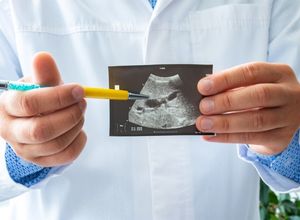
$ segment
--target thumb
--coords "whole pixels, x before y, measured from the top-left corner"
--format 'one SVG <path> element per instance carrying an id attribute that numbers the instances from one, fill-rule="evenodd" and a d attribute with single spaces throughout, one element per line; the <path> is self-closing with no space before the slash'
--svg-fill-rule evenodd
<path id="1" fill-rule="evenodd" d="M 32 81 L 35 83 L 46 86 L 53 86 L 57 85 L 62 84 L 62 80 L 54 59 L 49 53 L 45 52 L 39 52 L 34 56 L 33 61 L 33 72 Z"/>

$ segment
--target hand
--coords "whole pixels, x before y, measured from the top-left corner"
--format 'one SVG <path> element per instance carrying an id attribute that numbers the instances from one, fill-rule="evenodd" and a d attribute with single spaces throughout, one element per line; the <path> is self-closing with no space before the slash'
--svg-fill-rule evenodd
<path id="1" fill-rule="evenodd" d="M 38 53 L 33 60 L 34 76 L 23 78 L 22 81 L 36 83 L 47 86 L 54 86 L 52 87 L 33 90 L 24 92 L 16 91 L 7 91 L 2 93 L 0 99 L 0 136 L 4 139 L 11 145 L 18 156 L 29 162 L 45 167 L 56 166 L 66 164 L 72 162 L 81 152 L 86 142 L 86 136 L 82 129 L 84 121 L 84 113 L 86 105 L 83 88 L 75 84 L 70 84 L 62 85 L 60 76 L 54 60 L 48 53 Z"/>
<path id="2" fill-rule="evenodd" d="M 199 130 L 207 132 L 216 132 L 217 136 L 206 136 L 203 138 L 207 141 L 229 143 L 241 143 L 250 144 L 250 146 L 255 152 L 268 155 L 282 152 L 288 145 L 300 125 L 300 85 L 293 71 L 289 66 L 281 64 L 259 63 L 251 63 L 238 66 L 207 77 L 199 81 L 198 86 L 198 91 L 206 97 L 200 103 L 200 110 L 202 114 L 197 120 L 196 125 Z"/>

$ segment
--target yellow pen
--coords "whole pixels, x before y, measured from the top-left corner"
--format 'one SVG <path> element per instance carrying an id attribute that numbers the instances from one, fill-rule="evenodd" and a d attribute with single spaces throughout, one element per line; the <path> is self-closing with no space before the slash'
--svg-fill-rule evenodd
<path id="1" fill-rule="evenodd" d="M 147 99 L 150 97 L 142 94 L 132 93 L 126 90 L 121 90 L 107 89 L 95 87 L 89 87 L 83 86 L 85 93 L 85 97 L 90 98 L 108 99 L 113 100 L 134 100 Z"/>
<path id="2" fill-rule="evenodd" d="M 132 93 L 126 90 L 118 90 L 102 88 L 95 87 L 91 87 L 83 86 L 86 98 L 111 99 L 109 100 L 136 100 L 147 99 L 150 97 L 149 96 L 141 94 L 136 93 Z M 27 83 L 15 81 L 0 80 L 0 90 L 13 90 L 24 91 L 41 88 L 43 87 L 37 84 Z"/>

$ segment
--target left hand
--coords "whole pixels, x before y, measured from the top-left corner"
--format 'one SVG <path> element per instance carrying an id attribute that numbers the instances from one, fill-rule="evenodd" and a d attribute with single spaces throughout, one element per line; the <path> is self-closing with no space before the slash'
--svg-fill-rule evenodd
<path id="1" fill-rule="evenodd" d="M 211 132 L 215 132 L 217 136 L 204 136 L 205 140 L 214 142 L 250 144 L 250 148 L 258 153 L 269 155 L 280 153 L 287 147 L 294 135 L 300 126 L 300 85 L 293 70 L 289 66 L 282 64 L 274 64 L 258 62 L 256 63 L 250 63 L 235 67 L 207 77 L 199 81 L 198 86 L 199 92 L 206 97 L 201 100 L 199 108 L 202 114 L 197 120 L 196 125 L 200 131 Z"/>

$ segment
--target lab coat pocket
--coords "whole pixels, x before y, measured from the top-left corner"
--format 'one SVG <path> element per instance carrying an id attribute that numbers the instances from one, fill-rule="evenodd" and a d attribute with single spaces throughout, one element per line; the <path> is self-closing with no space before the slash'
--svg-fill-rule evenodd
<path id="1" fill-rule="evenodd" d="M 214 65 L 214 71 L 219 70 L 250 61 L 266 60 L 267 55 L 270 13 L 270 7 L 265 4 L 236 4 L 232 5 L 225 5 L 191 13 L 189 18 L 190 20 L 191 36 L 193 59 L 194 63 L 208 63 Z"/>

